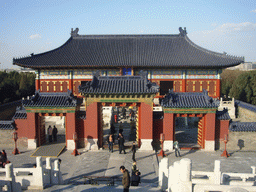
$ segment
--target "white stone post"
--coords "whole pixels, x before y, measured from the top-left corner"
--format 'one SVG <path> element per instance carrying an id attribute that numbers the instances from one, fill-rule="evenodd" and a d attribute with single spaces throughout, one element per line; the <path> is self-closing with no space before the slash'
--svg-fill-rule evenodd
<path id="1" fill-rule="evenodd" d="M 13 175 L 13 164 L 11 163 L 7 164 L 5 166 L 6 175 L 6 179 L 10 180 L 11 181 L 12 181 Z"/>
<path id="2" fill-rule="evenodd" d="M 256 167 L 255 166 L 251 166 L 253 176 L 254 175 L 256 174 Z"/>
<path id="3" fill-rule="evenodd" d="M 6 176 L 6 180 L 11 181 L 11 189 L 12 187 L 11 191 L 19 192 L 23 191 L 21 189 L 21 187 L 20 183 L 16 183 L 15 177 L 13 173 L 13 164 L 11 163 L 5 165 Z M 9 192 L 9 189 L 8 190 Z"/>
<path id="4" fill-rule="evenodd" d="M 181 162 L 178 161 L 174 162 L 173 167 L 173 168 L 170 167 L 169 177 L 173 178 L 168 180 L 170 181 L 170 185 L 168 185 L 168 189 L 169 187 L 168 191 L 175 192 L 180 192 L 179 189 L 180 185 L 179 187 L 180 181 L 180 163 Z"/>
<path id="5" fill-rule="evenodd" d="M 42 157 L 36 157 L 36 171 L 33 173 L 35 173 L 34 177 L 34 181 L 33 185 L 37 186 L 38 187 L 43 189 L 44 185 L 43 180 L 43 170 L 42 161 Z"/>
<path id="6" fill-rule="evenodd" d="M 192 170 L 192 163 L 190 159 L 186 158 L 182 159 L 181 158 L 179 165 L 180 176 L 179 191 L 182 192 L 192 192 L 192 182 L 191 178 Z"/>
<path id="7" fill-rule="evenodd" d="M 180 165 L 180 178 L 182 182 L 187 182 L 191 181 L 191 171 L 192 167 L 191 169 L 192 164 L 190 159 L 186 158 L 182 159 L 181 158 Z"/>
<path id="8" fill-rule="evenodd" d="M 51 159 L 52 158 L 48 157 L 46 159 L 46 169 L 44 171 L 44 183 L 47 184 L 51 184 L 51 173 L 52 175 L 51 171 L 52 167 L 51 166 Z"/>
<path id="9" fill-rule="evenodd" d="M 54 163 L 54 168 L 52 172 L 52 176 L 51 178 L 52 184 L 63 184 L 62 173 L 61 175 L 59 160 L 55 160 Z"/>
<path id="10" fill-rule="evenodd" d="M 166 157 L 162 159 L 159 166 L 159 188 L 160 186 L 163 191 L 167 189 L 168 187 L 168 166 L 169 168 L 168 162 L 168 158 Z"/>
<path id="11" fill-rule="evenodd" d="M 51 183 L 54 184 L 59 184 L 59 180 L 58 182 L 59 178 L 59 164 L 58 160 L 55 160 L 54 163 L 54 167 L 52 171 Z"/>
<path id="12" fill-rule="evenodd" d="M 213 184 L 217 184 L 220 185 L 221 183 L 221 178 L 220 163 L 221 163 L 220 160 L 215 160 L 214 169 L 214 173 Z"/>
<path id="13" fill-rule="evenodd" d="M 174 181 L 176 176 L 174 171 L 174 167 L 172 166 L 170 166 L 169 168 L 169 172 L 168 176 L 169 174 L 168 181 L 168 192 L 171 192 L 171 190 L 172 192 L 171 187 L 174 183 Z"/>

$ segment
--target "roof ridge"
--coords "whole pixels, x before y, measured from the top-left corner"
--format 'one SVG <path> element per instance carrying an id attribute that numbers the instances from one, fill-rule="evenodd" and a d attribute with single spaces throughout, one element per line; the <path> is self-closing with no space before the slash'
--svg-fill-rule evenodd
<path id="1" fill-rule="evenodd" d="M 187 35 L 183 36 L 185 37 L 185 39 L 189 44 L 197 49 L 208 53 L 211 54 L 219 56 L 223 56 L 221 57 L 226 58 L 230 57 L 239 60 L 237 59 L 242 59 L 244 63 L 244 57 L 240 56 L 229 55 L 225 53 L 227 52 L 221 53 L 220 53 L 213 51 L 207 49 L 200 46 L 196 44 L 192 41 L 190 39 Z"/>

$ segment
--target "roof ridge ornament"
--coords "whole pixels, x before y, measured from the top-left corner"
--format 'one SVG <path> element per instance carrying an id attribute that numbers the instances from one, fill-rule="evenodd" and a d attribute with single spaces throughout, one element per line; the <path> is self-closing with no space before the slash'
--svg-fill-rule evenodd
<path id="1" fill-rule="evenodd" d="M 71 28 L 71 36 L 74 37 L 80 36 L 78 34 L 79 28 L 76 28 L 74 31 L 73 28 Z"/>
<path id="2" fill-rule="evenodd" d="M 181 36 L 183 37 L 186 36 L 187 33 L 186 28 L 185 26 L 183 31 L 182 27 L 179 27 L 180 35 Z"/>

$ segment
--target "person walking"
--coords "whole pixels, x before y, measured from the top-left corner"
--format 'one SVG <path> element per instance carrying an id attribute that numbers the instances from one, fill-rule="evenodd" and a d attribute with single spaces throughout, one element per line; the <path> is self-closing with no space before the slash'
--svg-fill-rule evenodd
<path id="1" fill-rule="evenodd" d="M 125 155 L 126 154 L 124 144 L 125 140 L 122 134 L 123 133 L 119 133 L 118 138 L 119 150 L 119 154 L 123 153 L 122 152 L 123 150 Z"/>
<path id="2" fill-rule="evenodd" d="M 124 119 L 126 119 L 126 110 L 124 106 L 122 109 L 123 120 Z"/>
<path id="3" fill-rule="evenodd" d="M 51 126 L 51 124 L 48 128 L 47 132 L 48 134 L 48 138 L 49 142 L 52 142 L 52 134 L 53 130 Z"/>
<path id="4" fill-rule="evenodd" d="M 129 192 L 130 182 L 130 176 L 128 170 L 126 170 L 124 166 L 120 166 L 120 170 L 122 174 L 123 172 L 122 184 L 124 188 L 123 189 L 124 192 Z"/>
<path id="5" fill-rule="evenodd" d="M 118 118 L 117 114 L 117 112 L 114 116 L 115 123 L 117 123 Z"/>
<path id="6" fill-rule="evenodd" d="M 133 155 L 132 156 L 132 160 L 135 161 L 136 145 L 134 140 L 132 147 L 132 151 Z"/>
<path id="7" fill-rule="evenodd" d="M 179 144 L 177 140 L 175 140 L 174 145 L 175 152 L 175 156 L 178 157 L 179 156 L 180 158 L 180 151 Z"/>
<path id="8" fill-rule="evenodd" d="M 54 124 L 53 132 L 52 130 L 53 140 L 56 141 L 57 141 L 57 136 L 58 130 Z"/>
<path id="9" fill-rule="evenodd" d="M 120 122 L 119 127 L 119 133 L 123 133 L 123 126 L 122 122 Z"/>
<path id="10" fill-rule="evenodd" d="M 110 152 L 114 153 L 113 152 L 113 136 L 114 135 L 110 134 L 108 139 L 109 151 Z"/>

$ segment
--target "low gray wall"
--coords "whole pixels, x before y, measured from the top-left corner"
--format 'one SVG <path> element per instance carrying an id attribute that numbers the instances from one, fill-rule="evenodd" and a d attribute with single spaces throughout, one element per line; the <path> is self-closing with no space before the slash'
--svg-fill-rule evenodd
<path id="1" fill-rule="evenodd" d="M 229 139 L 227 145 L 227 151 L 256 151 L 256 132 L 229 132 Z M 220 150 L 224 150 L 224 142 L 222 141 L 220 141 Z"/>
<path id="2" fill-rule="evenodd" d="M 245 122 L 256 122 L 256 113 L 245 108 L 238 106 L 238 119 L 239 117 L 240 121 Z"/>
<path id="3" fill-rule="evenodd" d="M 14 130 L 10 130 L 0 129 L 0 148 L 1 146 L 0 150 L 4 149 L 5 148 L 14 148 L 15 144 L 13 138 L 13 134 Z M 27 147 L 27 138 L 18 138 L 17 143 L 17 148 L 22 147 Z"/>

